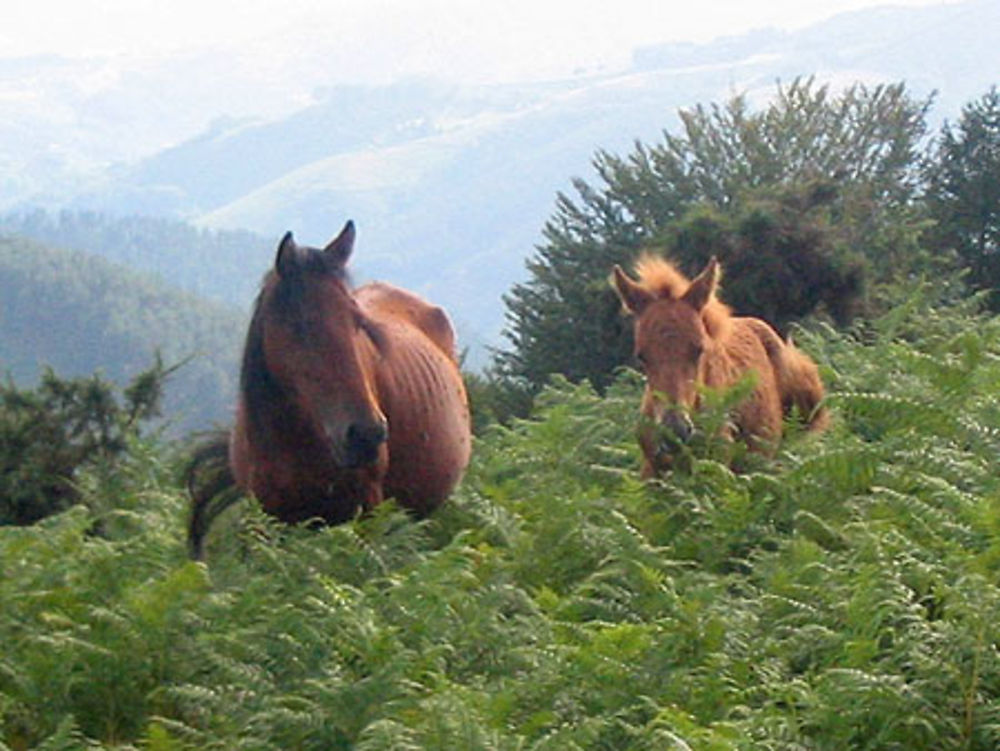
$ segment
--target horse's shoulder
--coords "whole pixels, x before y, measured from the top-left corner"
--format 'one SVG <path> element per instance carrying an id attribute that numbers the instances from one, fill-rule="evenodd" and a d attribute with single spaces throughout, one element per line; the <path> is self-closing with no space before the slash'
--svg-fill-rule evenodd
<path id="1" fill-rule="evenodd" d="M 384 282 L 372 282 L 356 290 L 355 296 L 364 311 L 377 319 L 384 320 L 388 319 L 402 321 L 417 328 L 451 359 L 455 360 L 455 334 L 450 320 L 446 312 L 440 307 L 430 303 L 414 293 Z"/>

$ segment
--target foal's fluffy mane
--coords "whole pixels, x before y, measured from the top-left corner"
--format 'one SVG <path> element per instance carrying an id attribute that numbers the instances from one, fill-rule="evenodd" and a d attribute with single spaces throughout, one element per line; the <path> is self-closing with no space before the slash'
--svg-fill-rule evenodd
<path id="1" fill-rule="evenodd" d="M 635 266 L 641 286 L 659 298 L 680 299 L 691 285 L 691 281 L 670 262 L 660 256 L 645 251 L 640 257 Z M 713 291 L 709 300 L 702 310 L 702 318 L 709 333 L 715 340 L 724 337 L 728 332 L 731 316 L 730 308 L 719 300 L 716 295 L 717 287 Z"/>

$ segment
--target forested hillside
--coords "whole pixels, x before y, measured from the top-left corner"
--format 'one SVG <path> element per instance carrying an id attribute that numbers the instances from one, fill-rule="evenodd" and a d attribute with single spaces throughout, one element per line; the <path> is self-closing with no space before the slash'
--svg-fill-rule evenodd
<path id="1" fill-rule="evenodd" d="M 116 217 L 91 211 L 62 211 L 50 213 L 40 208 L 24 212 L 12 212 L 0 217 L 0 234 L 28 237 L 47 247 L 81 251 L 156 278 L 166 286 L 247 309 L 256 292 L 260 280 L 273 257 L 276 240 L 263 238 L 247 231 L 217 231 L 201 230 L 179 220 L 149 216 Z"/>
<path id="2" fill-rule="evenodd" d="M 158 351 L 168 366 L 185 363 L 171 375 L 166 390 L 165 411 L 174 433 L 227 420 L 232 408 L 245 315 L 237 310 L 166 288 L 141 275 L 84 253 L 56 250 L 22 238 L 0 237 L 0 370 L 24 386 L 34 382 L 45 365 L 62 375 L 88 375 L 97 371 L 122 384 L 152 364 Z"/>

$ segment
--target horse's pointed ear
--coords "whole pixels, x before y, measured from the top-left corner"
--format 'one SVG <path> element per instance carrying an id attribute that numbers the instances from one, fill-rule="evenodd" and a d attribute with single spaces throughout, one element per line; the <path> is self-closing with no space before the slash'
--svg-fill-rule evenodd
<path id="1" fill-rule="evenodd" d="M 716 257 L 712 256 L 705 268 L 692 282 L 682 297 L 682 299 L 697 311 L 701 311 L 715 293 L 721 276 L 720 266 Z"/>
<path id="2" fill-rule="evenodd" d="M 297 260 L 297 246 L 294 240 L 292 232 L 288 230 L 283 237 L 278 246 L 275 262 L 275 268 L 279 276 L 285 276 L 291 272 L 295 267 Z"/>
<path id="3" fill-rule="evenodd" d="M 616 292 L 626 312 L 636 315 L 640 314 L 653 299 L 653 295 L 645 288 L 633 280 L 616 264 L 613 269 L 609 282 Z"/>
<path id="4" fill-rule="evenodd" d="M 334 256 L 337 262 L 342 265 L 346 263 L 352 253 L 356 233 L 354 224 L 352 220 L 348 220 L 338 236 L 334 239 L 324 248 L 324 252 Z"/>

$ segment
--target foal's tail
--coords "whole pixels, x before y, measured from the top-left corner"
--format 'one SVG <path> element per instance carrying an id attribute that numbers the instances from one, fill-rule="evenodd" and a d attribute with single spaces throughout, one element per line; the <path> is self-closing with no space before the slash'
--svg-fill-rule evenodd
<path id="1" fill-rule="evenodd" d="M 240 494 L 229 466 L 229 431 L 219 430 L 208 434 L 206 438 L 194 451 L 191 459 L 185 468 L 184 477 L 191 500 L 191 509 L 187 539 L 189 556 L 195 560 L 202 560 L 204 539 L 213 520 L 223 511 L 239 499 Z"/>
<path id="2" fill-rule="evenodd" d="M 794 406 L 810 431 L 819 433 L 829 425 L 829 412 L 826 406 L 822 404 L 825 392 L 816 363 L 807 355 L 797 348 L 789 336 L 782 351 L 781 364 L 778 370 L 778 379 L 782 394 L 782 399 L 788 409 Z"/>
<path id="3" fill-rule="evenodd" d="M 819 432 L 827 428 L 830 418 L 828 409 L 823 403 L 825 391 L 816 363 L 807 355 L 796 347 L 790 336 L 785 340 L 768 324 L 758 319 L 746 318 L 742 319 L 748 323 L 763 345 L 775 374 L 783 409 L 786 415 L 794 408 L 811 432 Z"/>

